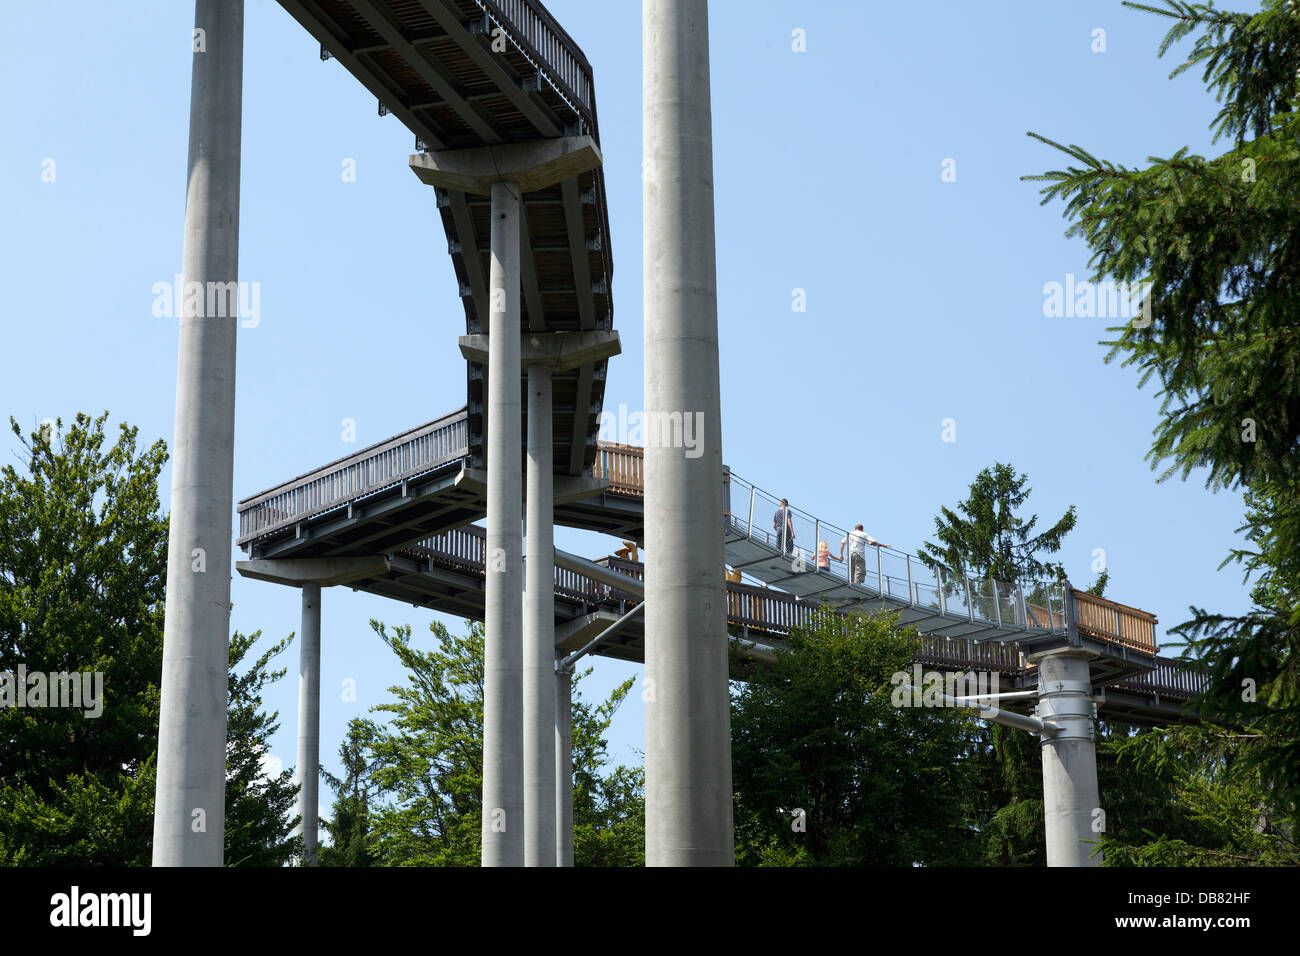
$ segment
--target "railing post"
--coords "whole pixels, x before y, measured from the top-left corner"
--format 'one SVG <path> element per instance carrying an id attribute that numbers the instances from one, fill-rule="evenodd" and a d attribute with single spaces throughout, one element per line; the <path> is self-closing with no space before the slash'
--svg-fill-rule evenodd
<path id="1" fill-rule="evenodd" d="M 1028 619 L 1027 610 L 1023 587 L 1017 584 L 1016 589 L 1016 600 L 1020 618 L 1019 622 L 1020 626 L 1028 628 Z"/>
<path id="2" fill-rule="evenodd" d="M 749 510 L 747 536 L 748 538 L 752 539 L 752 530 L 755 505 L 755 500 L 756 490 L 755 486 L 751 485 L 751 498 Z"/>
<path id="3" fill-rule="evenodd" d="M 878 591 L 883 600 L 885 596 L 885 589 L 883 573 L 883 567 L 882 550 L 878 545 L 876 548 L 878 569 Z"/>
<path id="4" fill-rule="evenodd" d="M 910 606 L 916 606 L 916 597 L 914 588 L 909 554 L 905 556 L 906 560 L 908 585 L 909 601 Z"/>
<path id="5" fill-rule="evenodd" d="M 940 614 L 946 614 L 946 599 L 944 591 L 944 585 L 942 568 L 938 568 L 936 574 L 938 586 L 937 591 Z"/>
<path id="6" fill-rule="evenodd" d="M 814 550 L 814 566 L 819 567 L 818 563 L 820 552 L 820 519 L 815 517 Z M 829 558 L 827 569 L 829 574 Z"/>
<path id="7" fill-rule="evenodd" d="M 973 601 L 971 591 L 970 580 L 969 576 L 963 573 L 964 588 L 966 593 L 966 602 L 968 613 L 968 618 L 971 623 L 974 623 Z"/>
<path id="8" fill-rule="evenodd" d="M 1001 618 L 999 597 L 996 579 L 990 578 L 995 616 L 996 626 L 1001 629 L 1002 623 Z"/>

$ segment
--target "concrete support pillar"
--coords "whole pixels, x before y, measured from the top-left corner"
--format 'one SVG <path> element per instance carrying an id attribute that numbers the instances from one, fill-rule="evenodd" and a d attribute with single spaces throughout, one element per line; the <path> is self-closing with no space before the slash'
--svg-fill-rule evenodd
<path id="1" fill-rule="evenodd" d="M 646 573 L 646 865 L 731 865 L 734 861 L 723 540 L 722 467 L 707 0 L 643 0 L 644 284 L 645 405 L 648 421 L 645 457 Z M 693 428 L 697 443 L 688 458 L 684 429 Z"/>
<path id="2" fill-rule="evenodd" d="M 556 866 L 556 765 L 555 742 L 556 700 L 555 660 L 553 440 L 552 433 L 552 371 L 547 365 L 529 364 L 527 372 L 528 396 L 526 528 L 526 552 L 523 635 L 524 833 L 526 866 Z"/>
<path id="3" fill-rule="evenodd" d="M 299 785 L 298 810 L 301 817 L 299 828 L 304 843 L 303 866 L 317 866 L 319 787 L 320 644 L 321 618 L 321 585 L 312 581 L 302 586 L 302 614 L 300 647 L 296 781 Z"/>
<path id="4" fill-rule="evenodd" d="M 482 818 L 482 865 L 487 866 L 518 866 L 524 863 L 523 735 L 521 618 L 522 614 L 522 535 L 520 347 L 520 187 L 504 181 L 491 184 L 489 355 L 487 410 L 487 468 L 484 715 Z"/>
<path id="5" fill-rule="evenodd" d="M 573 867 L 574 860 L 573 787 L 571 701 L 572 666 L 563 667 L 556 665 L 555 672 L 555 695 L 556 699 L 555 718 L 556 795 L 555 799 L 556 821 L 556 851 L 557 865 L 561 867 Z M 564 657 L 564 651 L 556 651 L 556 658 Z"/>
<path id="6" fill-rule="evenodd" d="M 548 669 L 543 693 L 531 675 L 528 694 L 539 715 L 529 727 L 529 744 L 524 743 L 523 612 L 521 445 L 520 223 L 522 195 L 580 175 L 602 164 L 599 150 L 591 137 L 584 135 L 466 149 L 434 151 L 410 156 L 411 169 L 423 183 L 445 189 L 491 196 L 489 303 L 476 302 L 479 314 L 488 314 L 488 344 L 476 335 L 468 358 L 488 364 L 486 433 L 487 475 L 484 711 L 482 861 L 484 866 L 525 864 L 525 832 L 532 832 L 538 860 L 554 859 L 554 783 L 544 783 L 554 771 L 550 730 L 555 722 L 545 702 L 553 692 L 550 670 L 554 643 L 539 636 L 529 667 L 535 669 L 544 642 Z M 617 341 L 597 341 L 587 335 L 571 346 L 554 340 L 530 361 L 559 368 L 563 353 L 577 352 L 584 362 L 617 352 Z M 538 494 L 545 516 L 536 534 L 550 540 L 552 489 Z M 530 769 L 529 783 L 544 788 L 545 795 L 531 789 L 528 801 L 543 809 L 525 819 L 525 751 Z M 544 558 L 529 564 L 546 567 L 548 587 L 534 589 L 534 596 L 551 595 L 552 560 Z M 529 469 L 531 483 L 537 470 L 552 474 L 550 465 Z M 547 741 L 542 742 L 536 721 L 545 722 Z M 544 416 L 549 459 L 550 412 Z M 462 236 L 470 249 L 474 236 Z M 545 625 L 553 630 L 553 614 Z"/>
<path id="7" fill-rule="evenodd" d="M 1098 866 L 1102 860 L 1100 854 L 1090 858 L 1093 848 L 1088 841 L 1100 839 L 1100 832 L 1093 829 L 1100 808 L 1095 752 L 1094 713 L 1088 659 L 1085 655 L 1067 652 L 1046 655 L 1038 661 L 1039 697 L 1038 716 L 1062 727 L 1059 734 L 1042 737 L 1042 758 L 1047 866 Z"/>
<path id="8" fill-rule="evenodd" d="M 178 370 L 172 460 L 169 542 L 153 851 L 154 866 L 220 866 L 223 862 L 227 685 L 230 599 L 237 306 L 207 317 L 203 314 L 218 297 L 210 291 L 237 282 L 242 102 L 243 0 L 195 0 L 195 29 L 203 31 L 203 49 L 192 56 L 188 166 L 182 271 L 186 312 L 179 320 Z"/>

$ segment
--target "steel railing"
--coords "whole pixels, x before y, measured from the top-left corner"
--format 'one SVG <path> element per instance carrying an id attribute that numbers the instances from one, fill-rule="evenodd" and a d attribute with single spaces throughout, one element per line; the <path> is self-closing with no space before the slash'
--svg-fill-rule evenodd
<path id="1" fill-rule="evenodd" d="M 545 10 L 530 0 L 474 0 L 478 5 L 504 29 L 506 33 L 573 106 L 588 117 L 594 117 L 594 104 L 592 94 L 592 76 L 590 67 L 570 37 Z"/>
<path id="2" fill-rule="evenodd" d="M 778 526 L 779 498 L 747 482 L 734 473 L 730 474 L 732 506 L 727 517 L 728 530 L 764 544 L 789 558 L 792 570 L 826 575 L 838 581 L 855 584 L 885 599 L 997 627 L 1063 631 L 1066 627 L 1064 583 L 1047 581 L 1024 585 L 963 575 L 930 566 L 913 555 L 886 545 L 865 545 L 855 561 L 855 533 L 789 505 L 789 524 Z"/>
<path id="3" fill-rule="evenodd" d="M 240 523 L 240 543 L 290 525 L 464 458 L 468 453 L 468 429 L 466 409 L 425 424 L 240 502 L 238 508 Z"/>

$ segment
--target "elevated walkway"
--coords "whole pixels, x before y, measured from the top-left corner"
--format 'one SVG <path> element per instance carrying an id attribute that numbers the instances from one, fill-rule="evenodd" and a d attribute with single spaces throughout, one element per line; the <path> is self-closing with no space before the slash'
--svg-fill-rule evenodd
<path id="1" fill-rule="evenodd" d="M 795 535 L 787 551 L 770 524 L 780 499 L 726 469 L 723 537 L 728 565 L 759 583 L 727 582 L 729 620 L 749 653 L 764 657 L 819 606 L 862 612 L 892 610 L 924 636 L 917 661 L 937 669 L 996 669 L 1017 686 L 1034 686 L 1037 670 L 1027 658 L 1056 647 L 1083 647 L 1093 659 L 1093 680 L 1105 697 L 1100 710 L 1110 718 L 1139 724 L 1189 719 L 1182 704 L 1197 692 L 1199 677 L 1157 653 L 1154 615 L 1053 582 L 1020 587 L 933 570 L 914 556 L 888 547 L 869 547 L 861 581 L 850 581 L 849 563 L 837 560 L 846 529 L 792 507 Z M 473 524 L 485 514 L 485 492 L 467 450 L 466 409 L 461 409 L 239 502 L 240 544 L 256 563 L 241 562 L 241 573 L 274 580 L 273 566 L 299 559 L 376 557 L 368 572 L 345 582 L 349 587 L 463 617 L 483 619 L 483 529 Z M 637 447 L 599 442 L 590 479 L 569 500 L 556 500 L 558 524 L 610 533 L 638 543 L 643 537 L 643 451 Z M 576 651 L 638 600 L 583 575 L 556 568 L 557 646 Z M 643 660 L 644 633 L 637 619 L 592 652 L 629 661 Z M 639 580 L 642 564 L 610 556 L 596 562 Z M 831 555 L 819 563 L 816 544 L 826 540 Z"/>

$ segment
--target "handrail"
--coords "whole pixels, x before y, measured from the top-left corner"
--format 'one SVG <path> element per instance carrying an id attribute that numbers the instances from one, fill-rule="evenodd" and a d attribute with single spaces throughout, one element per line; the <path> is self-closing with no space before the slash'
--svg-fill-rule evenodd
<path id="1" fill-rule="evenodd" d="M 240 542 L 292 524 L 308 515 L 316 514 L 465 457 L 468 453 L 468 410 L 462 409 L 343 458 L 239 502 Z"/>
<path id="2" fill-rule="evenodd" d="M 729 624 L 779 637 L 809 623 L 820 606 L 793 594 L 739 582 L 726 582 Z M 977 666 L 1016 677 L 1027 670 L 1020 647 L 1012 642 L 983 641 L 923 634 L 913 659 L 923 665 L 968 667 Z M 447 567 L 483 573 L 487 531 L 478 525 L 468 525 L 439 533 L 403 551 L 420 558 L 431 559 Z M 1188 699 L 1202 692 L 1207 677 L 1179 659 L 1156 657 L 1155 670 L 1124 679 L 1109 686 L 1138 692 L 1158 694 L 1174 699 Z M 559 567 L 555 568 L 555 592 L 557 596 L 598 605 L 639 600 L 632 592 L 622 592 L 579 572 Z M 641 582 L 644 578 L 644 564 L 610 556 L 595 562 Z"/>
<path id="3" fill-rule="evenodd" d="M 475 0 L 479 7 L 500 24 L 506 33 L 551 82 L 562 96 L 589 118 L 594 119 L 595 108 L 592 93 L 592 75 L 590 65 L 576 44 L 544 7 L 529 0 Z"/>

